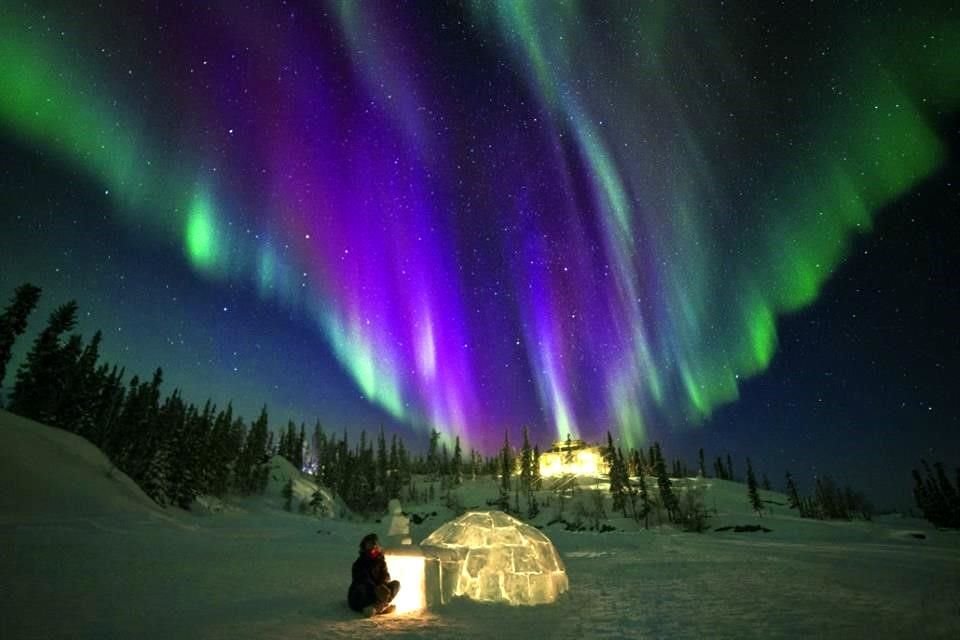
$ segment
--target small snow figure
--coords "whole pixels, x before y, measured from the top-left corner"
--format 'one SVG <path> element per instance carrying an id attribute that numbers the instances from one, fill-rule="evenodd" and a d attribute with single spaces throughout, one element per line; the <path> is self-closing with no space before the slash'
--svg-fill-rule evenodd
<path id="1" fill-rule="evenodd" d="M 409 519 L 402 512 L 402 508 L 399 500 L 395 498 L 389 501 L 388 508 L 390 513 L 388 523 L 388 527 L 386 539 L 388 548 L 392 548 L 397 545 L 412 545 L 412 540 L 410 534 L 410 528 Z"/>
<path id="2" fill-rule="evenodd" d="M 399 581 L 391 580 L 377 535 L 372 533 L 364 537 L 360 544 L 359 556 L 352 565 L 352 581 L 348 591 L 348 604 L 353 610 L 370 615 L 389 613 L 394 610 L 394 606 L 390 604 L 397 594 L 400 587 Z"/>

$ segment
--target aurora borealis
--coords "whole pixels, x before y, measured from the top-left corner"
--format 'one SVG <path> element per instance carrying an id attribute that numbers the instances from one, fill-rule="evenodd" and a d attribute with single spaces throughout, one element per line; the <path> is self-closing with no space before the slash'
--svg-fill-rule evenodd
<path id="1" fill-rule="evenodd" d="M 71 284 L 50 281 L 50 262 L 28 257 L 3 263 L 5 291 L 26 277 L 97 312 L 89 327 L 138 324 L 134 348 L 116 356 L 164 367 L 175 382 L 252 407 L 264 401 L 307 419 L 336 404 L 336 420 L 358 414 L 422 434 L 433 427 L 487 450 L 526 423 L 543 443 L 570 433 L 594 439 L 611 429 L 628 445 L 703 426 L 722 407 L 736 403 L 747 381 L 765 374 L 778 353 L 778 322 L 814 303 L 859 240 L 873 233 L 876 215 L 941 173 L 951 160 L 944 128 L 960 102 L 960 15 L 946 5 L 838 7 L 806 3 L 775 11 L 741 3 L 605 2 L 564 1 L 188 3 L 22 3 L 3 0 L 0 16 L 0 134 L 19 155 L 41 154 L 52 175 L 74 177 L 85 208 L 61 195 L 56 212 L 37 195 L 3 203 L 5 220 L 61 216 L 111 237 L 75 239 L 66 268 L 77 274 Z M 149 255 L 150 275 L 116 289 L 105 283 L 104 242 L 128 256 L 126 280 Z M 32 254 L 62 250 L 63 241 L 21 224 L 15 245 Z M 250 347 L 261 363 L 230 366 L 231 354 Z M 213 366 L 196 368 L 192 354 L 203 351 Z"/>

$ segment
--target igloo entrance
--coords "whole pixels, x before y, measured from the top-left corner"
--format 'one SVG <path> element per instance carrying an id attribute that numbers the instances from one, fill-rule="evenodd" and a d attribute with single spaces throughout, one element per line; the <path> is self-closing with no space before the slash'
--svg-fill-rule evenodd
<path id="1" fill-rule="evenodd" d="M 539 530 L 499 511 L 483 512 L 470 512 L 441 526 L 421 543 L 425 559 L 425 585 L 428 604 L 443 604 L 455 596 L 464 596 L 478 601 L 501 602 L 517 605 L 549 604 L 568 588 L 568 580 L 562 560 L 550 540 Z"/>

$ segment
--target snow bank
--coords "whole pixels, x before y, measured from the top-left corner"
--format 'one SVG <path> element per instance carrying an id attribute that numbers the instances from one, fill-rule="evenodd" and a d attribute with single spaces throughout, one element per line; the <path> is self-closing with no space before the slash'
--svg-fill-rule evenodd
<path id="1" fill-rule="evenodd" d="M 0 410 L 0 490 L 0 522 L 19 523 L 41 520 L 124 514 L 163 514 L 162 510 L 125 474 L 114 466 L 100 450 L 80 436 L 35 422 Z"/>

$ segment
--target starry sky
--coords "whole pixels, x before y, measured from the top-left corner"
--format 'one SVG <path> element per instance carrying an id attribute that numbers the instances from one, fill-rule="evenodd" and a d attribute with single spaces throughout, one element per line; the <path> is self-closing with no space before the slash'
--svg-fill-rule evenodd
<path id="1" fill-rule="evenodd" d="M 597 441 L 610 429 L 626 447 L 657 441 L 692 461 L 698 447 L 749 457 L 778 484 L 785 468 L 801 478 L 827 472 L 887 502 L 909 498 L 909 469 L 920 456 L 960 464 L 958 377 L 958 118 L 960 95 L 960 13 L 948 3 L 710 3 L 475 0 L 458 2 L 0 2 L 0 287 L 6 292 L 27 279 L 45 289 L 34 332 L 54 305 L 75 297 L 81 305 L 80 333 L 104 329 L 104 357 L 143 375 L 162 365 L 167 385 L 200 402 L 209 397 L 250 417 L 266 402 L 277 425 L 291 418 L 351 432 L 383 426 L 416 442 L 434 427 L 488 453 L 526 424 L 542 446 L 568 433 Z"/>

